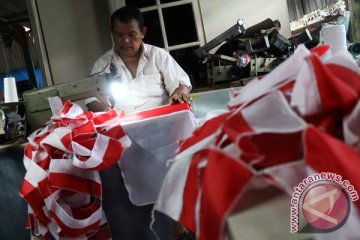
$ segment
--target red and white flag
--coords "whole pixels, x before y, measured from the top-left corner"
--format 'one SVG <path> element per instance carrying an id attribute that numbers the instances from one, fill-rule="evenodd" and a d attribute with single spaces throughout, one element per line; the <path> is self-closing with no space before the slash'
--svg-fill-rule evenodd
<path id="1" fill-rule="evenodd" d="M 25 149 L 24 162 L 27 171 L 19 193 L 29 205 L 29 220 L 28 224 L 33 234 L 46 239 L 50 234 L 57 239 L 111 239 L 110 233 L 102 207 L 102 188 L 98 171 L 111 167 L 119 160 L 125 148 L 130 145 L 130 141 L 120 125 L 114 125 L 114 119 L 119 118 L 121 114 L 117 114 L 113 112 L 100 114 L 84 113 L 80 107 L 67 101 L 63 102 L 58 98 L 51 98 L 50 103 L 54 116 L 45 127 L 34 132 L 29 138 L 29 142 Z"/>
<path id="2" fill-rule="evenodd" d="M 176 157 L 164 181 L 158 200 L 155 205 L 154 209 L 164 213 L 181 223 L 192 231 L 197 232 L 200 239 L 219 239 L 222 234 L 226 218 L 228 216 L 245 186 L 256 173 L 256 168 L 262 168 L 289 161 L 293 161 L 299 154 L 299 148 L 302 142 L 301 133 L 306 127 L 306 123 L 291 109 L 285 97 L 281 92 L 276 91 L 262 97 L 256 102 L 237 111 L 230 112 L 211 119 L 193 133 L 191 137 L 183 142 L 179 153 Z M 237 156 L 226 150 L 225 146 L 229 145 L 233 145 L 239 151 Z M 294 148 L 285 148 L 289 141 L 294 141 Z M 255 150 L 254 146 L 261 146 Z"/>
<path id="3" fill-rule="evenodd" d="M 354 187 L 360 189 L 359 180 L 355 172 L 355 163 L 360 154 L 356 149 L 360 135 L 357 129 L 359 116 L 359 91 L 360 76 L 359 69 L 345 52 L 332 56 L 327 45 L 309 51 L 300 46 L 295 54 L 272 72 L 260 80 L 256 79 L 240 90 L 228 104 L 230 111 L 208 121 L 183 142 L 164 181 L 160 194 L 154 209 L 164 213 L 181 223 L 196 234 L 197 239 L 222 239 L 226 219 L 241 196 L 255 177 L 262 176 L 271 184 L 279 187 L 291 195 L 292 190 L 308 173 L 309 167 L 317 171 L 331 171 L 339 174 L 355 183 Z M 353 150 L 341 141 L 344 136 L 348 143 L 352 143 Z"/>

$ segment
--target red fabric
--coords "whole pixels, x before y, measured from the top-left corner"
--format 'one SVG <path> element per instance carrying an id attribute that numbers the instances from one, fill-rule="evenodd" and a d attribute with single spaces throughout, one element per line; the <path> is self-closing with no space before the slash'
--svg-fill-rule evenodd
<path id="1" fill-rule="evenodd" d="M 110 232 L 102 211 L 102 188 L 99 175 L 97 171 L 106 169 L 114 165 L 121 158 L 124 148 L 128 147 L 130 141 L 119 123 L 127 121 L 139 120 L 190 109 L 188 104 L 180 104 L 162 107 L 152 110 L 131 114 L 124 116 L 121 112 L 114 110 L 98 114 L 83 112 L 79 106 L 68 101 L 59 101 L 59 99 L 51 99 L 50 102 L 54 115 L 45 127 L 34 132 L 29 138 L 30 143 L 26 147 L 24 153 L 24 160 L 28 171 L 21 187 L 20 194 L 29 205 L 29 225 L 34 233 L 35 226 L 33 221 L 37 220 L 45 229 L 52 218 L 54 224 L 61 229 L 58 236 L 53 237 L 84 237 L 95 240 L 111 239 Z M 56 215 L 58 211 L 66 211 L 71 210 L 66 217 L 60 214 Z M 71 205 L 72 201 L 66 201 L 71 198 L 77 199 L 76 207 Z M 42 232 L 40 238 L 48 238 L 48 232 Z M 81 194 L 78 199 L 76 194 Z M 91 219 L 91 224 L 86 223 Z M 95 147 L 98 152 L 94 152 Z"/>
<path id="2" fill-rule="evenodd" d="M 76 219 L 83 219 L 87 218 L 100 207 L 101 203 L 99 200 L 93 200 L 93 202 L 89 204 L 83 206 L 79 208 L 75 207 L 77 208 L 72 207 L 71 210 L 71 211 L 73 215 Z"/>
<path id="3" fill-rule="evenodd" d="M 123 149 L 122 144 L 118 141 L 111 138 L 105 151 L 104 156 L 103 158 L 107 160 L 105 161 L 104 161 L 98 166 L 94 168 L 91 169 L 95 170 L 104 170 L 109 168 L 118 162 L 118 161 L 121 157 L 123 153 Z"/>
<path id="4" fill-rule="evenodd" d="M 270 175 L 264 177 L 272 180 L 268 182 L 289 192 L 289 187 L 286 182 L 287 178 L 292 185 L 302 173 L 293 178 L 286 172 L 287 168 L 282 168 L 282 164 L 305 159 L 304 163 L 319 172 L 332 172 L 340 175 L 354 186 L 355 191 L 360 189 L 360 176 L 357 172 L 360 161 L 360 154 L 345 144 L 343 140 L 347 133 L 343 128 L 344 120 L 354 111 L 354 107 L 360 101 L 360 71 L 355 71 L 353 66 L 344 65 L 352 59 L 345 58 L 349 55 L 336 55 L 337 59 L 331 59 L 331 53 L 328 46 L 320 46 L 308 52 L 304 48 L 300 55 L 301 67 L 287 65 L 290 69 L 285 69 L 292 73 L 293 80 L 285 82 L 270 76 L 283 77 L 278 70 L 276 74 L 269 74 L 267 79 L 273 83 L 278 83 L 272 85 L 268 82 L 255 80 L 237 93 L 233 94 L 234 99 L 230 103 L 231 111 L 209 120 L 200 128 L 196 130 L 190 138 L 184 140 L 180 148 L 180 154 L 187 150 L 198 149 L 193 154 L 184 188 L 178 190 L 184 192 L 182 202 L 180 222 L 197 234 L 196 238 L 201 240 L 222 239 L 227 217 L 255 173 L 261 175 L 268 167 L 270 173 L 272 166 L 280 176 Z M 177 211 L 181 207 L 163 204 L 164 195 L 156 209 L 175 217 Z M 271 115 L 271 108 L 283 104 L 276 112 L 288 118 L 284 122 Z M 203 149 L 191 148 L 206 139 L 210 140 L 209 136 L 213 136 L 212 142 L 205 142 Z M 268 96 L 276 96 L 282 96 L 272 103 L 261 101 Z M 353 142 L 359 138 L 358 131 L 351 130 L 353 135 L 348 136 Z M 168 189 L 167 193 L 176 191 L 168 184 Z M 257 85 L 263 95 L 259 96 L 256 92 Z M 185 163 L 176 165 L 183 171 Z M 200 214 L 199 223 L 194 219 Z M 360 200 L 354 203 L 360 208 Z M 256 113 L 264 111 L 270 115 Z M 173 186 L 182 187 L 181 183 Z M 285 76 L 289 76 L 288 72 L 284 72 Z M 202 160 L 207 160 L 206 166 Z M 177 176 L 182 181 L 175 173 L 170 176 Z M 174 194 L 169 199 L 178 195 Z M 337 62 L 337 64 L 326 62 Z"/>
<path id="5" fill-rule="evenodd" d="M 96 141 L 102 141 L 99 146 L 106 146 L 99 151 L 103 151 L 102 159 L 96 159 L 100 164 L 92 169 L 99 170 L 109 168 L 119 160 L 122 154 L 124 148 L 120 141 L 127 137 L 121 126 L 112 126 L 111 120 L 119 117 L 115 110 L 105 114 L 95 117 L 92 113 L 83 113 L 78 106 L 66 100 L 60 112 L 60 116 L 56 115 L 45 127 L 34 132 L 29 138 L 30 143 L 25 147 L 24 158 L 28 170 L 20 190 L 20 194 L 29 205 L 34 213 L 29 212 L 29 220 L 32 216 L 37 220 L 45 227 L 49 224 L 51 218 L 56 221 L 61 230 L 58 236 L 79 237 L 91 234 L 93 239 L 102 239 L 98 236 L 108 236 L 104 239 L 110 238 L 109 231 L 104 228 L 96 234 L 101 220 L 101 214 L 94 215 L 97 221 L 87 226 L 80 224 L 77 229 L 71 227 L 74 220 L 88 218 L 97 212 L 101 211 L 101 203 L 102 191 L 100 179 L 95 171 L 91 174 L 87 174 L 87 178 L 79 176 L 87 170 L 80 170 L 73 166 L 64 164 L 58 161 L 71 161 L 74 154 L 71 146 L 75 142 L 92 151 Z M 93 199 L 92 205 L 86 202 L 78 203 L 76 207 L 69 205 L 67 201 L 63 199 L 76 194 L 89 194 L 89 199 Z M 50 209 L 55 206 L 61 207 L 66 204 L 71 210 L 72 215 L 65 219 L 66 223 Z M 94 122 L 99 125 L 102 125 L 101 132 L 94 126 Z M 89 158 L 89 156 L 80 156 L 85 163 Z M 61 206 L 53 202 L 45 204 L 50 201 L 62 201 Z M 62 102 L 54 100 L 52 103 L 57 105 Z M 54 167 L 52 169 L 52 162 L 55 158 L 56 160 Z M 45 233 L 41 238 L 47 238 L 49 234 Z M 30 224 L 30 227 L 35 228 L 34 224 Z M 69 174 L 72 172 L 79 174 L 77 175 Z M 50 219 L 46 214 L 50 214 Z M 45 178 L 40 179 L 41 175 Z M 33 186 L 32 183 L 38 186 Z"/>
<path id="6" fill-rule="evenodd" d="M 335 173 L 343 177 L 344 181 L 346 179 L 354 186 L 355 190 L 360 190 L 360 176 L 358 172 L 360 160 L 360 154 L 352 149 L 348 146 L 342 142 L 330 136 L 315 128 L 311 127 L 305 131 L 305 160 L 306 164 L 313 168 L 317 172 L 330 172 Z M 355 203 L 359 210 L 360 208 L 360 201 L 356 201 Z"/>
<path id="7" fill-rule="evenodd" d="M 359 97 L 359 84 L 360 76 L 355 73 L 351 74 L 348 69 L 338 66 L 336 72 L 337 72 L 336 76 L 330 69 L 331 65 L 327 66 L 321 62 L 320 58 L 315 55 L 311 55 L 309 59 L 312 65 L 318 86 L 320 97 L 322 104 L 324 110 L 335 109 L 341 109 L 344 115 L 345 114 L 349 113 L 353 108 L 357 102 Z"/>
<path id="8" fill-rule="evenodd" d="M 87 194 L 101 198 L 102 195 L 101 184 L 97 182 L 71 175 L 62 173 L 50 173 L 49 176 L 49 183 L 52 187 L 62 189 L 66 189 Z"/>
<path id="9" fill-rule="evenodd" d="M 77 229 L 78 228 L 72 228 L 63 223 L 61 220 L 55 213 L 51 212 L 50 213 L 51 217 L 54 219 L 61 229 L 61 232 L 58 234 L 61 236 L 72 237 L 76 237 L 87 234 L 87 233 L 96 232 L 98 229 L 100 222 L 100 221 L 94 223 L 87 226 L 86 227 Z"/>
<path id="10" fill-rule="evenodd" d="M 222 126 L 224 131 L 231 140 L 233 142 L 237 142 L 238 140 L 239 135 L 242 134 L 252 132 L 254 131 L 244 118 L 241 112 L 237 112 L 233 114 L 224 122 L 223 121 L 223 126 Z"/>
<path id="11" fill-rule="evenodd" d="M 108 224 L 105 225 L 99 228 L 99 230 L 95 233 L 91 235 L 90 235 L 88 239 L 91 240 L 104 240 L 111 239 L 111 235 L 110 230 Z"/>
<path id="12" fill-rule="evenodd" d="M 330 46 L 328 45 L 321 45 L 319 46 L 314 48 L 310 50 L 313 54 L 315 54 L 319 56 L 323 56 L 324 55 L 330 51 Z"/>
<path id="13" fill-rule="evenodd" d="M 139 121 L 148 118 L 155 117 L 180 111 L 185 110 L 191 110 L 189 104 L 184 103 L 182 104 L 178 104 L 163 106 L 156 108 L 139 112 L 130 113 L 125 115 L 126 116 L 121 117 L 121 121 L 123 122 L 134 121 Z"/>
<path id="14" fill-rule="evenodd" d="M 102 113 L 101 114 L 96 116 L 92 119 L 95 125 L 99 125 L 105 122 L 113 119 L 119 116 L 119 114 L 117 110 L 113 109 L 112 110 Z M 123 115 L 122 113 L 121 115 Z"/>
<path id="15" fill-rule="evenodd" d="M 240 159 L 250 164 L 257 169 L 261 169 L 289 162 L 298 160 L 302 158 L 303 151 L 302 144 L 302 132 L 299 132 L 293 133 L 288 133 L 280 134 L 268 133 L 256 134 L 246 137 L 242 138 L 239 144 L 239 148 L 243 151 L 240 157 Z"/>
<path id="16" fill-rule="evenodd" d="M 22 198 L 23 197 L 31 207 L 34 212 L 34 215 L 36 215 L 40 212 L 42 211 L 42 202 L 43 198 L 39 191 L 30 183 L 26 180 L 25 179 L 22 183 L 20 190 L 20 194 Z"/>
<path id="17" fill-rule="evenodd" d="M 194 131 L 191 137 L 188 138 L 183 141 L 182 142 L 179 148 L 179 152 L 182 152 L 192 146 L 199 142 L 205 138 L 208 137 L 221 127 L 224 121 L 230 116 L 230 112 L 229 112 L 213 118 L 204 123 L 204 125 Z"/>
<path id="18" fill-rule="evenodd" d="M 192 159 L 187 176 L 183 197 L 183 204 L 179 222 L 192 232 L 196 232 L 196 227 L 195 216 L 196 212 L 195 207 L 199 192 L 200 182 L 200 170 L 197 165 L 205 158 L 208 153 L 208 150 L 204 150 L 196 153 Z"/>
<path id="19" fill-rule="evenodd" d="M 253 174 L 244 164 L 233 158 L 219 151 L 212 149 L 209 154 L 206 169 L 203 170 L 202 177 L 202 192 L 200 216 L 200 233 L 199 240 L 219 240 L 224 229 L 225 221 L 236 201 L 245 189 L 247 184 L 253 176 Z"/>

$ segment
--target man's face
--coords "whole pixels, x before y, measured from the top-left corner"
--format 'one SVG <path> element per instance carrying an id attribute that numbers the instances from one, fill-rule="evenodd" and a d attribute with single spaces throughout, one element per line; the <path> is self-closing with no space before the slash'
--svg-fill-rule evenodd
<path id="1" fill-rule="evenodd" d="M 123 57 L 130 57 L 135 56 L 139 53 L 142 41 L 144 37 L 146 32 L 146 28 L 140 29 L 138 23 L 135 19 L 133 19 L 127 23 L 121 22 L 119 20 L 115 20 L 113 27 L 113 31 L 112 33 L 113 37 L 113 41 L 115 45 L 115 49 L 116 53 Z"/>

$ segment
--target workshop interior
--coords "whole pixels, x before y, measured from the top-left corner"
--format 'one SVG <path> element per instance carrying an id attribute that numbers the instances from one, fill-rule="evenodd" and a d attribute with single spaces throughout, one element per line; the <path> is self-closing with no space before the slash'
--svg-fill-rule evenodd
<path id="1" fill-rule="evenodd" d="M 299 51 L 311 51 L 327 44 L 334 55 L 334 48 L 348 53 L 353 69 L 360 66 L 360 0 L 251 0 L 230 0 L 226 1 L 214 0 L 110 0 L 106 1 L 88 0 L 59 0 L 55 1 L 39 0 L 0 0 L 0 176 L 2 187 L 0 195 L 0 239 L 30 239 L 31 231 L 25 227 L 28 211 L 27 203 L 18 194 L 27 170 L 23 162 L 25 146 L 29 143 L 28 137 L 57 119 L 48 98 L 67 100 L 79 106 L 86 112 L 85 99 L 99 95 L 110 96 L 109 80 L 112 76 L 90 74 L 94 61 L 113 46 L 110 27 L 110 17 L 112 12 L 125 5 L 134 5 L 141 10 L 148 30 L 143 42 L 166 49 L 189 76 L 192 84 L 190 109 L 199 126 L 186 129 L 182 124 L 178 131 L 183 131 L 182 138 L 188 138 L 198 128 L 210 126 L 212 117 L 231 111 L 240 106 L 239 111 L 266 97 L 261 87 L 256 87 L 296 56 Z M 289 228 L 290 198 L 281 194 L 279 198 L 271 197 L 280 190 L 265 186 L 254 187 L 264 199 L 255 200 L 245 199 L 239 214 L 227 215 L 226 220 L 217 226 L 216 220 L 207 228 L 215 228 L 212 238 L 205 238 L 202 227 L 190 235 L 186 229 L 183 236 L 175 239 L 351 239 L 341 238 L 348 228 L 351 232 L 360 220 L 359 213 L 353 211 L 347 215 L 347 223 L 332 235 L 312 233 L 308 228 L 301 234 L 291 234 Z M 115 213 L 122 214 L 118 211 L 111 212 L 110 206 L 104 206 L 113 239 L 124 239 L 116 229 Z M 112 168 L 103 179 L 115 181 L 123 176 Z M 268 132 L 264 131 L 252 138 L 266 145 Z M 236 102 L 238 95 L 244 94 L 247 86 L 253 96 Z M 250 149 L 250 138 L 236 143 Z M 282 102 L 291 98 L 284 85 Z M 124 123 L 124 130 L 136 132 L 136 127 Z M 254 172 L 266 169 L 260 164 L 254 163 Z M 360 159 L 358 142 L 352 155 Z M 336 112 L 336 116 L 345 116 L 350 111 L 346 110 Z M 108 185 L 103 199 L 112 196 Z M 304 111 L 300 107 L 293 112 L 302 116 Z M 300 137 L 294 130 L 291 140 Z M 242 154 L 228 148 L 229 154 Z M 220 139 L 224 147 L 230 140 Z M 350 206 L 355 210 L 359 205 L 355 202 Z M 260 114 L 261 120 L 266 121 L 267 116 Z M 142 127 L 143 134 L 147 136 L 147 128 Z M 358 68 L 357 75 L 353 79 L 360 81 Z M 355 94 L 359 103 L 360 91 Z M 130 153 L 125 151 L 124 156 L 129 158 Z M 172 152 L 179 150 L 172 145 Z M 339 139 L 347 139 L 341 133 Z M 220 124 L 212 129 L 216 132 Z M 282 139 L 279 144 L 286 147 Z M 338 63 L 343 58 L 339 54 Z M 267 94 L 275 98 L 276 94 Z M 247 159 L 256 159 L 249 155 Z M 115 205 L 117 201 L 108 201 Z M 268 178 L 275 178 L 269 173 Z M 280 71 L 287 71 L 285 67 Z M 318 123 L 315 119 L 312 124 Z"/>

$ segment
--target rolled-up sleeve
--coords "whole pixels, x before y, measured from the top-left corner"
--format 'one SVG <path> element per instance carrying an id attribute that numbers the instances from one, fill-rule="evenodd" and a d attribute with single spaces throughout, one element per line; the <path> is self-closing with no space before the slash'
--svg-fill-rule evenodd
<path id="1" fill-rule="evenodd" d="M 169 93 L 170 97 L 175 90 L 175 89 L 181 85 L 188 86 L 191 90 L 191 83 L 188 75 L 170 54 L 164 50 L 160 50 L 162 51 L 159 51 L 157 56 L 157 60 L 160 64 L 159 68 L 163 78 L 165 87 Z"/>

